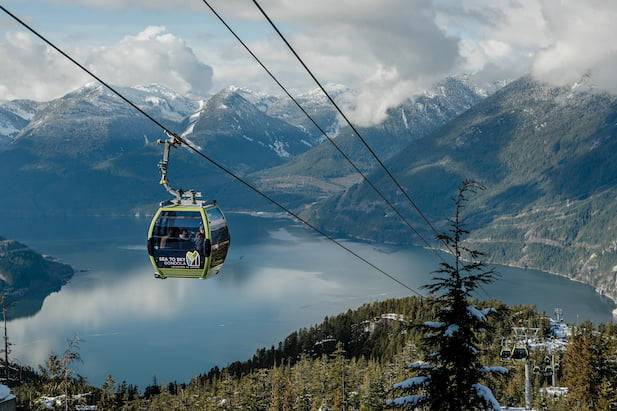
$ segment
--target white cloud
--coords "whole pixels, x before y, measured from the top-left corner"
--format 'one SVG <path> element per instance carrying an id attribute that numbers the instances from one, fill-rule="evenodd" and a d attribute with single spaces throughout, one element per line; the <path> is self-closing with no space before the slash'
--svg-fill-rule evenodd
<path id="1" fill-rule="evenodd" d="M 460 53 L 463 60 L 462 69 L 477 72 L 479 78 L 490 80 L 507 77 L 513 78 L 530 71 L 534 78 L 555 86 L 563 86 L 580 80 L 584 75 L 588 75 L 592 84 L 599 90 L 617 93 L 617 85 L 614 81 L 614 73 L 617 67 L 617 44 L 614 40 L 617 35 L 617 2 L 609 0 L 592 0 L 588 1 L 568 0 L 559 1 L 549 0 L 498 0 L 489 2 L 485 0 L 459 0 L 445 2 L 439 1 L 438 24 L 450 33 L 460 37 Z"/>
<path id="2" fill-rule="evenodd" d="M 183 93 L 206 94 L 212 86 L 212 68 L 199 60 L 184 40 L 170 33 L 163 27 L 150 26 L 135 36 L 127 36 L 114 45 L 86 50 L 66 50 L 72 55 L 105 80 L 112 84 L 131 86 L 138 84 L 160 83 Z M 40 100 L 47 100 L 58 97 L 92 79 L 55 51 L 28 33 L 20 32 L 8 32 L 0 43 L 0 59 L 3 63 L 0 67 L 0 99 L 29 98 Z"/>
<path id="3" fill-rule="evenodd" d="M 385 2 L 362 0 L 296 2 L 288 0 L 263 1 L 263 7 L 286 34 L 300 55 L 323 83 L 342 83 L 359 90 L 358 97 L 348 108 L 353 120 L 359 124 L 365 125 L 383 120 L 387 109 L 400 103 L 412 94 L 426 88 L 455 70 L 459 58 L 458 39 L 447 34 L 435 22 L 435 10 L 431 0 L 389 0 Z M 291 57 L 284 45 L 272 31 L 267 41 L 254 42 L 263 58 L 295 88 L 315 88 L 297 61 Z M 262 21 L 267 29 L 267 23 L 255 8 L 236 1 L 214 3 L 226 17 L 256 21 Z"/>
<path id="4" fill-rule="evenodd" d="M 68 90 L 80 86 L 87 79 L 77 68 L 29 34 L 21 32 L 8 32 L 0 43 L 0 82 L 0 99 L 30 98 L 44 100 L 64 94 Z"/>
<path id="5" fill-rule="evenodd" d="M 97 48 L 91 52 L 87 60 L 87 65 L 99 75 L 115 84 L 128 85 L 155 83 L 163 84 L 182 93 L 192 93 L 204 96 L 210 89 L 212 85 L 212 68 L 198 60 L 193 51 L 184 40 L 168 32 L 164 27 L 150 26 L 135 36 L 127 36 L 114 46 Z"/>
<path id="6" fill-rule="evenodd" d="M 523 0 L 353 0 L 300 2 L 289 0 L 262 0 L 262 5 L 323 83 L 341 83 L 358 90 L 357 99 L 347 107 L 355 121 L 361 124 L 375 123 L 384 118 L 386 110 L 449 74 L 472 73 L 482 82 L 509 79 L 531 72 L 536 79 L 558 86 L 575 81 L 587 74 L 599 89 L 616 92 L 617 86 L 612 80 L 617 62 L 617 43 L 613 40 L 617 33 L 617 2 L 606 0 L 575 1 Z M 203 94 L 213 81 L 215 89 L 233 84 L 275 92 L 279 90 L 199 0 L 131 0 L 48 0 L 52 2 L 104 8 L 164 8 L 197 27 L 204 25 L 209 37 L 195 36 L 194 51 L 180 38 L 160 28 L 151 27 L 136 36 L 128 36 L 117 44 L 85 53 L 89 65 L 102 74 L 124 84 L 139 82 L 160 82 L 181 90 Z M 213 0 L 213 4 L 281 80 L 292 89 L 303 91 L 316 87 L 253 5 L 245 0 Z M 38 95 L 53 94 L 74 84 L 75 74 L 58 80 L 58 86 L 49 85 L 56 74 L 43 73 L 45 65 L 50 65 L 56 73 L 57 64 L 45 48 L 38 48 L 39 59 L 46 62 L 34 68 L 32 92 Z M 31 81 L 12 81 L 24 66 L 11 62 L 0 70 L 8 80 L 0 85 L 0 97 L 20 95 Z M 214 69 L 212 74 L 200 61 L 207 61 Z M 8 47 L 2 43 L 0 53 Z"/>
<path id="7" fill-rule="evenodd" d="M 592 0 L 587 2 L 573 1 L 565 1 L 558 4 L 550 1 L 542 1 L 542 10 L 549 32 L 549 45 L 538 52 L 533 65 L 533 73 L 536 78 L 557 85 L 564 85 L 580 80 L 583 75 L 589 75 L 591 83 L 596 87 L 602 90 L 617 93 L 617 84 L 615 80 L 615 73 L 617 69 L 617 24 L 617 2 L 609 1 Z"/>
<path id="8" fill-rule="evenodd" d="M 52 3 L 78 5 L 108 9 L 144 8 L 153 9 L 163 9 L 189 7 L 192 9 L 196 9 L 204 7 L 199 4 L 202 0 L 119 0 L 48 0 Z"/>

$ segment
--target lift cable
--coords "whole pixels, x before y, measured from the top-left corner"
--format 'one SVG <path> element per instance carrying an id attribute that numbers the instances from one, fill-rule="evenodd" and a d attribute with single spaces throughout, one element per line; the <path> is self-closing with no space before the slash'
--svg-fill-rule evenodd
<path id="1" fill-rule="evenodd" d="M 356 136 L 361 140 L 363 144 L 406 198 L 419 215 L 439 239 L 440 234 L 424 213 L 387 167 L 349 119 L 309 68 L 269 16 L 256 0 L 252 0 L 253 2 L 282 40 L 318 86 L 330 102 L 350 127 Z M 454 252 L 445 241 L 441 241 L 453 256 Z"/>
<path id="2" fill-rule="evenodd" d="M 323 129 L 304 108 L 297 100 L 252 50 L 240 37 L 235 31 L 207 0 L 202 0 L 203 2 L 226 28 L 292 101 L 327 139 L 335 148 L 362 177 L 370 186 L 402 220 L 443 263 L 446 263 L 445 259 L 438 252 L 411 224 L 392 203 L 385 196 L 375 185 L 354 163 L 342 150 L 334 140 Z M 256 3 L 257 6 L 283 39 L 302 64 L 339 112 L 381 164 L 385 167 L 376 155 L 367 144 L 326 91 L 283 36 L 278 29 L 265 13 L 261 7 Z M 400 189 L 404 193 L 438 238 L 440 233 L 438 232 L 411 198 L 399 185 Z M 454 256 L 455 254 L 451 247 L 442 239 L 442 242 L 448 251 Z M 481 291 L 489 298 L 493 297 L 480 285 Z M 391 178 L 398 184 L 391 173 L 386 169 Z"/>
<path id="3" fill-rule="evenodd" d="M 365 173 L 361 171 L 351 159 L 315 120 L 288 90 L 268 68 L 261 60 L 251 49 L 228 24 L 216 10 L 211 5 L 207 0 L 202 0 L 204 4 L 208 7 L 217 18 L 238 41 L 253 58 L 264 70 L 302 112 L 321 133 L 325 137 L 353 168 L 369 185 L 397 215 L 421 240 L 424 244 L 440 258 L 442 258 L 435 249 L 409 221 L 394 205 L 375 185 L 368 177 Z"/>
<path id="4" fill-rule="evenodd" d="M 140 113 L 150 120 L 165 132 L 173 136 L 179 141 L 184 144 L 191 150 L 215 166 L 267 200 L 308 227 L 335 244 L 372 268 L 413 293 L 422 298 L 422 294 L 410 286 L 369 261 L 345 245 L 295 213 L 273 198 L 242 178 L 226 167 L 210 157 L 162 124 L 119 92 L 113 87 L 99 77 L 70 56 L 29 25 L 23 21 L 0 4 L 0 9 L 36 36 L 73 63 L 93 78 Z"/>

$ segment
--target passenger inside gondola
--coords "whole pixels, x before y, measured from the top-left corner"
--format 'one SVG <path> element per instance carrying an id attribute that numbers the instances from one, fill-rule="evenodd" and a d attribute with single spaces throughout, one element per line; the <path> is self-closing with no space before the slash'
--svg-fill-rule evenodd
<path id="1" fill-rule="evenodd" d="M 160 249 L 168 249 L 175 248 L 175 245 L 177 241 L 179 234 L 179 229 L 176 227 L 171 227 L 168 231 L 167 235 L 165 235 L 160 238 Z"/>
<path id="2" fill-rule="evenodd" d="M 156 249 L 166 252 L 183 252 L 196 249 L 195 244 L 199 231 L 199 227 L 201 223 L 201 215 L 198 213 L 187 213 L 184 215 L 179 215 L 173 212 L 164 212 L 160 217 L 155 226 L 153 238 L 158 239 L 155 243 Z"/>
<path id="3" fill-rule="evenodd" d="M 194 240 L 194 245 L 196 250 L 203 254 L 204 248 L 205 234 L 203 225 L 200 225 L 199 230 L 195 235 Z"/>
<path id="4" fill-rule="evenodd" d="M 184 241 L 186 241 L 190 240 L 190 236 L 188 230 L 186 229 L 182 229 L 182 230 L 180 233 L 179 238 Z"/>

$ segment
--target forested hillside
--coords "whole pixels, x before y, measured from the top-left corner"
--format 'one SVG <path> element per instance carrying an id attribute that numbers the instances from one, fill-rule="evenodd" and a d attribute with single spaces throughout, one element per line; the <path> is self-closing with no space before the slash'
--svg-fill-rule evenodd
<path id="1" fill-rule="evenodd" d="M 70 266 L 40 254 L 22 243 L 0 237 L 0 292 L 7 303 L 14 303 L 19 302 L 12 311 L 13 317 L 27 315 L 31 315 L 39 310 L 44 299 L 51 293 L 58 290 L 73 277 L 74 271 Z"/>
<path id="2" fill-rule="evenodd" d="M 160 383 L 156 380 L 142 391 L 130 383 L 115 381 L 111 375 L 106 384 L 92 396 L 82 398 L 84 402 L 98 403 L 102 410 L 120 409 L 129 410 L 143 409 L 162 410 L 177 408 L 194 409 L 308 410 L 320 409 L 341 410 L 344 402 L 347 409 L 366 410 L 386 409 L 386 400 L 392 397 L 392 385 L 414 374 L 406 366 L 422 356 L 421 333 L 416 326 L 433 317 L 438 308 L 431 301 L 411 297 L 366 304 L 360 308 L 327 318 L 320 324 L 293 332 L 276 346 L 259 349 L 251 359 L 233 363 L 221 369 L 215 368 L 186 382 Z M 501 361 L 499 357 L 503 338 L 510 337 L 512 325 L 540 328 L 538 342 L 531 351 L 531 366 L 544 369 L 546 355 L 555 352 L 559 363 L 558 382 L 571 390 L 572 395 L 561 397 L 541 395 L 541 389 L 551 385 L 550 377 L 538 372 L 533 374 L 534 405 L 539 409 L 556 410 L 578 409 L 576 404 L 591 402 L 598 404 L 597 410 L 609 410 L 617 390 L 617 370 L 614 366 L 617 355 L 617 326 L 610 324 L 597 328 L 587 323 L 575 328 L 566 349 L 553 350 L 550 340 L 554 341 L 562 327 L 555 328 L 545 315 L 528 306 L 508 307 L 495 301 L 480 305 L 495 307 L 498 313 L 490 320 L 491 329 L 480 337 L 483 361 L 506 366 L 510 371 L 506 377 L 490 378 L 495 394 L 502 405 L 519 406 L 524 403 L 524 363 L 519 361 Z M 20 387 L 17 391 L 21 404 L 31 404 L 30 399 L 42 394 L 52 396 L 61 394 L 48 379 L 54 376 L 49 368 L 39 379 Z M 92 390 L 85 381 L 78 378 L 71 383 L 73 393 Z M 595 381 L 592 387 L 588 386 L 589 381 Z"/>
<path id="3" fill-rule="evenodd" d="M 613 298 L 617 297 L 617 254 L 614 241 L 617 213 L 614 206 L 616 167 L 611 155 L 616 151 L 617 107 L 615 97 L 595 92 L 585 82 L 562 88 L 552 88 L 524 76 L 500 90 L 425 138 L 411 144 L 388 162 L 389 168 L 409 191 L 418 205 L 438 227 L 442 227 L 448 214 L 448 202 L 443 200 L 451 197 L 459 181 L 471 177 L 487 187 L 470 205 L 469 221 L 472 234 L 468 240 L 488 252 L 494 262 L 555 272 L 590 284 Z M 348 235 L 380 241 L 402 243 L 418 242 L 397 217 L 378 198 L 367 184 L 358 184 L 313 206 L 305 214 L 323 228 L 339 235 Z M 390 196 L 419 228 L 426 228 L 402 196 L 391 190 Z M 383 172 L 375 171 L 372 177 L 379 187 L 394 187 Z"/>

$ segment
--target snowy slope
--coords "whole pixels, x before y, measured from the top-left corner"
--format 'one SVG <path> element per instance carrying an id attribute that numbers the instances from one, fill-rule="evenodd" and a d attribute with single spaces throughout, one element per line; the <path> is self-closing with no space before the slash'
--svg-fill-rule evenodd
<path id="1" fill-rule="evenodd" d="M 121 87 L 115 86 L 116 89 L 139 107 L 147 112 L 154 117 L 178 122 L 198 109 L 199 104 L 198 101 L 183 96 L 171 89 L 165 86 L 157 84 L 151 84 L 149 85 L 140 85 L 132 87 Z M 66 95 L 61 99 L 81 100 L 107 112 L 115 110 L 123 111 L 129 108 L 126 104 L 105 87 L 97 83 L 89 83 L 84 86 Z"/>
<path id="2" fill-rule="evenodd" d="M 239 95 L 269 116 L 282 120 L 305 131 L 311 138 L 305 141 L 307 145 L 312 146 L 319 144 L 322 140 L 321 134 L 312 123 L 286 94 L 269 94 L 233 85 L 226 88 L 221 92 L 234 93 Z M 301 93 L 291 92 L 300 105 L 328 132 L 335 132 L 337 125 L 337 116 L 334 108 L 320 89 L 317 88 Z M 346 101 L 356 92 L 341 84 L 326 84 L 325 88 L 337 102 Z"/>
<path id="3" fill-rule="evenodd" d="M 4 144 L 8 144 L 13 141 L 22 129 L 26 127 L 37 111 L 44 107 L 45 103 L 40 103 L 30 100 L 14 100 L 8 101 L 0 102 L 0 146 Z"/>
<path id="4" fill-rule="evenodd" d="M 281 120 L 267 115 L 256 94 L 230 87 L 223 90 L 202 103 L 200 109 L 188 117 L 182 135 L 229 164 L 234 164 L 242 169 L 252 171 L 279 164 L 291 157 L 309 149 L 313 145 L 304 142 L 312 140 L 311 136 L 294 126 Z"/>
<path id="5" fill-rule="evenodd" d="M 448 78 L 430 90 L 407 100 L 397 107 L 388 110 L 386 119 L 380 124 L 359 130 L 382 160 L 388 159 L 413 142 L 428 135 L 483 99 L 470 84 L 458 78 Z M 278 167 L 266 170 L 257 176 L 263 189 L 294 191 L 300 202 L 307 201 L 307 197 L 313 199 L 326 197 L 337 191 L 345 189 L 358 181 L 358 176 L 354 171 L 342 158 L 329 142 L 324 142 Z M 348 127 L 340 127 L 336 134 L 337 145 L 349 156 L 360 169 L 367 171 L 375 166 L 375 162 L 367 150 Z M 327 111 L 329 106 L 324 96 L 316 90 L 306 94 L 305 98 L 312 103 L 315 110 L 320 107 Z M 339 94 L 332 97 L 339 101 L 345 101 L 353 92 L 339 86 L 336 90 Z M 337 128 L 336 115 L 330 113 L 331 128 Z M 320 125 L 329 124 L 321 118 Z"/>
<path id="6" fill-rule="evenodd" d="M 75 156 L 93 156 L 104 159 L 114 153 L 141 146 L 163 136 L 158 127 L 103 86 L 95 83 L 90 83 L 78 89 L 50 102 L 33 117 L 31 121 L 17 136 L 16 142 L 42 155 L 53 155 L 60 152 L 64 155 Z M 159 85 L 117 87 L 120 92 L 142 109 L 174 130 L 180 129 L 179 125 L 184 118 L 194 112 L 199 106 L 198 102 L 182 96 L 170 89 Z"/>

